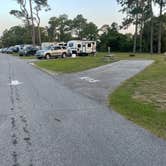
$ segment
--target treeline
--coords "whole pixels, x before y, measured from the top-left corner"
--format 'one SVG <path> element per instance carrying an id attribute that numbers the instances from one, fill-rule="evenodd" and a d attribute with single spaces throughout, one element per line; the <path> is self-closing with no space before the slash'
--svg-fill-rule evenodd
<path id="1" fill-rule="evenodd" d="M 141 52 L 145 51 L 151 53 L 156 52 L 160 53 L 165 51 L 166 49 L 165 32 L 166 30 L 165 25 L 166 21 L 165 8 L 166 4 L 166 0 L 117 0 L 117 1 L 121 6 L 122 7 L 121 12 L 126 14 L 124 15 L 126 15 L 122 23 L 122 27 L 125 28 L 129 28 L 127 27 L 134 24 L 135 26 L 134 40 L 133 47 L 133 51 L 134 53 L 138 51 Z M 154 17 L 154 11 L 153 9 L 155 5 L 155 8 L 159 11 L 158 13 L 158 17 Z"/>
<path id="2" fill-rule="evenodd" d="M 41 20 L 40 15 L 40 11 L 44 10 L 46 11 L 51 10 L 48 4 L 47 0 L 22 0 L 17 2 L 21 8 L 18 10 L 11 10 L 10 14 L 22 20 L 25 26 L 15 26 L 9 29 L 10 30 L 5 30 L 0 40 L 1 47 L 6 47 L 12 45 L 28 43 L 36 44 L 41 46 L 41 42 L 48 42 L 62 41 L 66 42 L 73 39 L 83 40 L 81 39 L 93 40 L 97 41 L 98 50 L 102 51 L 106 51 L 110 47 L 112 51 L 118 51 L 141 52 L 160 53 L 166 51 L 166 16 L 165 12 L 166 0 L 116 0 L 121 6 L 121 12 L 125 14 L 125 19 L 124 17 L 121 27 L 117 23 L 113 23 L 110 25 L 104 25 L 101 27 L 97 27 L 94 22 L 90 22 L 80 14 L 75 17 L 76 18 L 71 19 L 65 14 L 61 15 L 57 17 L 51 17 L 48 21 L 48 26 L 42 28 L 40 25 Z M 134 35 L 130 34 L 124 34 L 120 33 L 120 29 L 127 29 L 131 25 L 135 25 L 135 30 Z M 158 16 L 154 16 L 153 6 L 158 9 Z M 30 12 L 27 8 L 29 4 L 30 8 Z"/>
<path id="3" fill-rule="evenodd" d="M 107 51 L 109 46 L 111 49 L 111 51 L 132 51 L 133 36 L 130 34 L 121 34 L 119 31 L 120 29 L 118 25 L 119 24 L 113 23 L 109 26 L 110 25 L 103 25 L 102 27 L 98 27 L 92 22 L 88 22 L 88 20 L 81 15 L 81 14 L 72 19 L 69 19 L 68 15 L 64 14 L 57 17 L 51 17 L 48 22 L 48 26 L 44 27 L 40 27 L 40 38 L 41 38 L 39 41 L 38 32 L 38 27 L 35 27 L 35 34 L 36 44 L 40 46 L 40 41 L 45 42 L 56 42 L 54 41 L 61 42 L 66 42 L 70 40 L 80 40 L 84 39 L 89 40 L 93 40 L 97 41 L 98 49 L 100 51 Z M 1 44 L 3 47 L 7 47 L 13 45 L 19 44 L 32 43 L 31 35 L 31 31 L 29 29 L 29 25 L 28 27 L 25 23 L 25 26 L 16 26 L 12 27 L 8 30 L 5 30 L 1 38 Z"/>

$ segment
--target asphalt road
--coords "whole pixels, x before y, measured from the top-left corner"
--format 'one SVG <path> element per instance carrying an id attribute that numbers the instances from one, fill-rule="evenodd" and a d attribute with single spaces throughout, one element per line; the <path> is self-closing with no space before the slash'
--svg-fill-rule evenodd
<path id="1" fill-rule="evenodd" d="M 67 74 L 59 75 L 58 77 L 62 84 L 79 93 L 99 102 L 103 104 L 106 104 L 108 96 L 111 93 L 122 83 L 126 80 L 135 75 L 146 68 L 146 67 L 154 62 L 153 60 L 122 60 L 117 62 L 103 66 L 102 66 L 82 72 L 80 72 L 73 74 Z"/>
<path id="2" fill-rule="evenodd" d="M 0 165 L 3 166 L 123 166 L 166 166 L 166 142 L 154 136 L 148 132 L 126 120 L 116 113 L 111 111 L 105 106 L 76 92 L 61 84 L 56 77 L 50 76 L 34 68 L 23 60 L 18 59 L 7 55 L 0 55 Z M 20 83 L 20 85 L 13 85 Z"/>

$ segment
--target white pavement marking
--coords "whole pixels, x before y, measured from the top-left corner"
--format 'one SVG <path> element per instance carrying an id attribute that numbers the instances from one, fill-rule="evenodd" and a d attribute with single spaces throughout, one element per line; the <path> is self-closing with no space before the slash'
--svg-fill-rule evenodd
<path id="1" fill-rule="evenodd" d="M 92 78 L 88 77 L 80 77 L 81 80 L 84 80 L 90 83 L 95 83 L 100 82 L 100 80 L 96 80 Z"/>
<path id="2" fill-rule="evenodd" d="M 24 83 L 17 81 L 19 80 L 12 80 L 11 83 L 8 84 L 11 85 L 15 86 L 23 84 Z"/>

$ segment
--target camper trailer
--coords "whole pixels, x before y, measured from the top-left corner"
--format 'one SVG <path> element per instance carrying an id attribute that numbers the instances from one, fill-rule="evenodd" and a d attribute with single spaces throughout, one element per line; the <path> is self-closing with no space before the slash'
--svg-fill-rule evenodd
<path id="1" fill-rule="evenodd" d="M 96 51 L 96 42 L 94 41 L 90 41 L 76 40 L 72 40 L 74 41 L 70 41 L 67 43 L 68 53 L 70 55 L 74 54 L 79 55 L 87 55 L 91 54 L 95 55 Z"/>
<path id="2" fill-rule="evenodd" d="M 43 42 L 41 45 L 41 49 L 44 49 L 50 46 L 66 46 L 66 43 L 64 42 Z"/>

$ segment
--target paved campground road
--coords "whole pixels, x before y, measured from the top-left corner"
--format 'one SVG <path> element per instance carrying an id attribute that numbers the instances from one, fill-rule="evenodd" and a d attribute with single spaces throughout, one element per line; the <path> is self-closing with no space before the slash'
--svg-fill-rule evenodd
<path id="1" fill-rule="evenodd" d="M 73 74 L 64 74 L 59 76 L 60 80 L 63 84 L 71 89 L 97 101 L 102 103 L 102 104 L 106 103 L 109 94 L 115 90 L 121 83 L 143 70 L 148 66 L 153 63 L 153 60 L 122 60 L 117 62 L 92 69 L 86 71 Z"/>
<path id="2" fill-rule="evenodd" d="M 54 77 L 46 74 L 39 70 L 34 68 L 25 61 L 8 55 L 4 55 L 0 54 L 0 139 L 0 165 L 3 166 L 112 166 L 120 166 L 124 165 L 129 166 L 166 166 L 166 142 L 154 136 L 145 130 L 126 120 L 121 116 L 107 108 L 104 104 L 101 104 L 97 101 L 85 96 L 62 84 L 62 79 L 58 77 Z M 89 79 L 82 76 L 81 80 L 95 82 L 98 78 Z"/>

